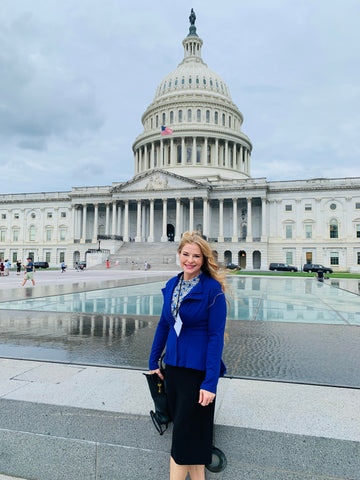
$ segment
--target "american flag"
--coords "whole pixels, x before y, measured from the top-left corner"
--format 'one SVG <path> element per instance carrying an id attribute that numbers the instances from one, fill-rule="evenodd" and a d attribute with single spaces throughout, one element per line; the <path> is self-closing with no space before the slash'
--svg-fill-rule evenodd
<path id="1" fill-rule="evenodd" d="M 165 136 L 166 135 L 171 135 L 173 132 L 173 130 L 168 127 L 165 126 L 161 126 L 161 135 Z"/>

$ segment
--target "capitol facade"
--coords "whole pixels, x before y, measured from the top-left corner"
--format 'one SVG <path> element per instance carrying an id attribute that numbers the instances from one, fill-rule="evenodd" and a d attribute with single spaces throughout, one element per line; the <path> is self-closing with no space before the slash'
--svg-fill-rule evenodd
<path id="1" fill-rule="evenodd" d="M 264 178 L 251 178 L 251 141 L 242 131 L 243 115 L 232 101 L 228 86 L 217 73 L 208 68 L 201 55 L 202 41 L 193 22 L 183 43 L 184 57 L 180 64 L 160 82 L 153 100 L 142 116 L 143 132 L 134 140 L 134 177 L 129 181 L 108 186 L 88 187 L 75 187 L 66 192 L 10 194 L 0 195 L 0 259 L 9 258 L 13 263 L 31 256 L 36 261 L 47 261 L 52 267 L 64 261 L 69 265 L 86 258 L 89 263 L 101 262 L 107 254 L 113 254 L 130 242 L 151 244 L 158 243 L 178 242 L 185 230 L 198 230 L 210 241 L 220 263 L 233 262 L 248 270 L 267 269 L 270 262 L 284 262 L 301 268 L 304 263 L 320 263 L 338 270 L 360 270 L 360 178 L 312 179 L 292 181 L 268 181 Z"/>

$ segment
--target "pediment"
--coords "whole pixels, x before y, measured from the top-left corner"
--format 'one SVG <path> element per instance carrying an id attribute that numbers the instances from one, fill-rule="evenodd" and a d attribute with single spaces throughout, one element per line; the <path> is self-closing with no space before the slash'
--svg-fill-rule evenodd
<path id="1" fill-rule="evenodd" d="M 158 169 L 151 172 L 143 174 L 121 185 L 116 186 L 112 191 L 112 193 L 143 191 L 153 191 L 160 190 L 158 191 L 183 189 L 206 188 L 205 184 L 201 182 L 186 178 L 176 174 L 159 169 Z"/>

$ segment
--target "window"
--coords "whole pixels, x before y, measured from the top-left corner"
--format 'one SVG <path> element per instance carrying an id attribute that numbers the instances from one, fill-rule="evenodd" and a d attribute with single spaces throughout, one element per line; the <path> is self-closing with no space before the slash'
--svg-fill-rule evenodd
<path id="1" fill-rule="evenodd" d="M 337 207 L 335 203 L 331 203 L 333 204 L 330 204 L 330 209 L 332 210 L 336 210 Z"/>
<path id="2" fill-rule="evenodd" d="M 291 252 L 286 252 L 286 263 L 289 264 L 293 264 L 293 253 Z"/>
<path id="3" fill-rule="evenodd" d="M 35 213 L 31 213 L 31 218 L 33 219 L 37 218 L 36 217 Z"/>
<path id="4" fill-rule="evenodd" d="M 51 252 L 46 252 L 45 255 L 45 261 L 49 263 L 50 265 L 51 257 Z"/>
<path id="5" fill-rule="evenodd" d="M 305 211 L 312 211 L 312 205 L 310 204 L 305 204 Z"/>
<path id="6" fill-rule="evenodd" d="M 187 163 L 191 163 L 192 159 L 192 147 L 191 145 L 187 145 L 186 148 L 186 161 Z"/>
<path id="7" fill-rule="evenodd" d="M 65 218 L 66 216 L 66 212 L 62 211 L 64 212 L 61 212 L 61 218 Z"/>
<path id="8" fill-rule="evenodd" d="M 197 122 L 201 122 L 201 111 L 199 108 L 197 111 Z"/>
<path id="9" fill-rule="evenodd" d="M 231 127 L 231 116 L 229 116 L 228 121 L 228 125 L 230 129 Z"/>
<path id="10" fill-rule="evenodd" d="M 225 114 L 223 114 L 222 117 L 222 125 L 225 126 Z"/>
<path id="11" fill-rule="evenodd" d="M 192 122 L 192 110 L 190 109 L 188 109 L 188 122 Z"/>
<path id="12" fill-rule="evenodd" d="M 339 253 L 337 252 L 331 252 L 330 255 L 330 264 L 335 266 L 339 265 Z"/>
<path id="13" fill-rule="evenodd" d="M 170 111 L 170 124 L 173 124 L 174 118 L 174 112 L 172 111 Z"/>
<path id="14" fill-rule="evenodd" d="M 46 232 L 46 241 L 51 241 L 52 233 L 51 229 L 47 229 Z"/>
<path id="15" fill-rule="evenodd" d="M 355 208 L 358 209 L 360 209 L 360 202 L 356 202 L 355 204 Z"/>
<path id="16" fill-rule="evenodd" d="M 199 79 L 200 78 L 196 77 L 196 83 L 197 85 L 201 82 L 199 82 Z"/>
<path id="17" fill-rule="evenodd" d="M 214 120 L 215 124 L 218 124 L 218 113 L 219 112 L 215 111 L 214 116 Z"/>
<path id="18" fill-rule="evenodd" d="M 292 211 L 292 205 L 290 204 L 286 204 L 285 207 L 285 211 L 290 212 L 288 211 Z"/>
<path id="19" fill-rule="evenodd" d="M 156 115 L 155 120 L 156 127 L 160 126 L 159 125 L 159 119 L 158 115 Z"/>
<path id="20" fill-rule="evenodd" d="M 330 223 L 330 238 L 338 238 L 338 224 L 336 220 L 331 220 Z"/>
<path id="21" fill-rule="evenodd" d="M 19 231 L 18 229 L 14 229 L 13 232 L 13 241 L 16 242 L 19 240 Z"/>
<path id="22" fill-rule="evenodd" d="M 182 121 L 182 110 L 179 110 L 178 113 L 178 120 L 180 124 Z"/>
<path id="23" fill-rule="evenodd" d="M 360 238 L 360 224 L 357 224 L 356 227 L 356 237 L 359 238 Z"/>
<path id="24" fill-rule="evenodd" d="M 292 227 L 294 226 L 290 225 L 286 225 L 286 239 L 292 239 Z"/>
<path id="25" fill-rule="evenodd" d="M 179 145 L 177 147 L 177 163 L 180 164 L 181 164 L 182 160 L 182 147 L 183 146 Z"/>
<path id="26" fill-rule="evenodd" d="M 34 261 L 35 255 L 34 257 L 34 252 L 29 252 L 28 257 L 29 258 L 33 261 Z"/>
<path id="27" fill-rule="evenodd" d="M 6 214 L 1 214 L 1 218 L 3 219 L 6 219 Z"/>
<path id="28" fill-rule="evenodd" d="M 29 234 L 29 241 L 35 241 L 36 231 L 35 227 L 33 224 L 31 227 L 30 225 Z"/>
<path id="29" fill-rule="evenodd" d="M 61 264 L 64 260 L 65 262 L 65 252 L 60 252 L 59 255 L 59 261 Z"/>
<path id="30" fill-rule="evenodd" d="M 1 230 L 0 233 L 0 240 L 1 242 L 5 242 L 6 234 L 6 230 Z M 0 257 L 3 258 L 3 257 L 4 256 Z"/>
<path id="31" fill-rule="evenodd" d="M 66 239 L 66 229 L 60 229 L 60 241 L 65 241 Z"/>
<path id="32" fill-rule="evenodd" d="M 311 224 L 307 224 L 306 226 L 305 224 L 305 238 L 310 239 L 308 238 L 312 238 L 312 226 Z"/>
<path id="33" fill-rule="evenodd" d="M 162 115 L 162 125 L 164 125 L 165 127 L 166 123 L 166 115 L 164 112 Z"/>
<path id="34" fill-rule="evenodd" d="M 14 219 L 19 219 L 19 214 L 17 213 L 14 214 Z"/>
<path id="35" fill-rule="evenodd" d="M 206 123 L 210 123 L 210 111 L 208 110 L 206 110 Z"/>
<path id="36" fill-rule="evenodd" d="M 15 263 L 16 263 L 18 258 L 17 259 L 18 255 L 17 257 L 17 252 L 13 252 L 12 262 Z"/>
<path id="37" fill-rule="evenodd" d="M 209 144 L 207 147 L 207 163 L 210 164 L 211 164 L 211 147 Z"/>
<path id="38" fill-rule="evenodd" d="M 50 212 L 47 213 L 47 218 L 52 218 L 52 213 Z"/>

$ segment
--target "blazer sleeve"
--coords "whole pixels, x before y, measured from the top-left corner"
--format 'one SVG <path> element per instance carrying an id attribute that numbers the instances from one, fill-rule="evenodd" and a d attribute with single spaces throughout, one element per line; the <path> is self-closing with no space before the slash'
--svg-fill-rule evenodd
<path id="1" fill-rule="evenodd" d="M 156 330 L 149 359 L 149 370 L 155 370 L 159 368 L 158 362 L 165 347 L 167 340 L 170 326 L 168 322 L 166 321 L 164 313 L 164 306 L 162 312 L 162 313 Z"/>
<path id="2" fill-rule="evenodd" d="M 202 382 L 201 389 L 216 393 L 218 380 L 220 376 L 221 360 L 224 342 L 224 337 L 227 312 L 225 294 L 222 292 L 221 287 L 210 293 L 208 312 L 208 342 L 206 362 L 206 372 L 204 381 Z"/>

